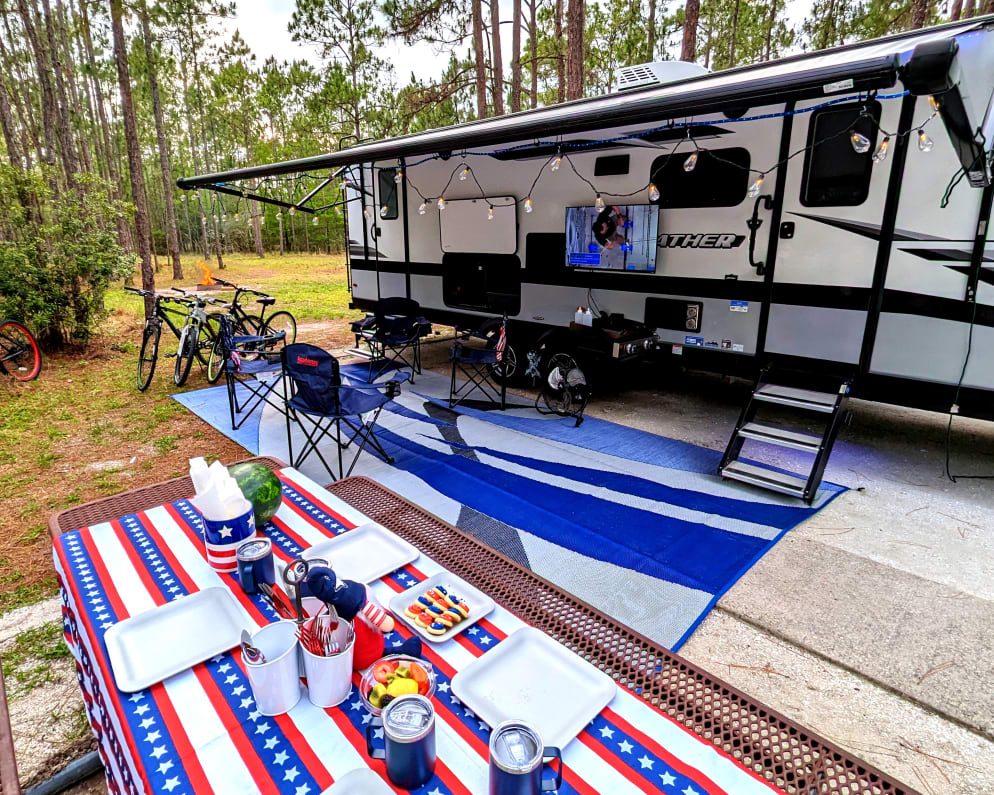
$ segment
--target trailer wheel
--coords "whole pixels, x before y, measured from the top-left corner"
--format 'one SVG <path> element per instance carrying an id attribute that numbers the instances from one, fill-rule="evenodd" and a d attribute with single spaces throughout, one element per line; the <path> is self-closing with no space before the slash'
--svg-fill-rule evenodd
<path id="1" fill-rule="evenodd" d="M 504 353 L 502 362 L 495 366 L 497 378 L 506 383 L 511 383 L 520 375 L 522 358 L 519 354 L 519 350 L 522 340 L 520 335 L 507 332 Z M 492 320 L 485 324 L 480 330 L 486 341 L 486 347 L 491 350 L 495 348 L 499 340 L 500 332 L 500 321 Z"/>

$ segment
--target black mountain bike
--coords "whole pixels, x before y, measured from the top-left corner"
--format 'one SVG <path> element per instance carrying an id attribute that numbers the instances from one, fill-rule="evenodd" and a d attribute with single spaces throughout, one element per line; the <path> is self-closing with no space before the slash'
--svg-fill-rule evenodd
<path id="1" fill-rule="evenodd" d="M 265 336 L 285 332 L 285 344 L 292 344 L 296 338 L 296 322 L 292 314 L 284 310 L 273 312 L 267 318 L 266 309 L 276 303 L 276 298 L 262 292 L 239 286 L 216 277 L 213 281 L 223 286 L 234 288 L 235 293 L 230 305 L 230 314 L 237 334 Z M 262 308 L 259 316 L 248 314 L 240 304 L 240 300 L 243 294 L 258 296 L 256 301 Z"/>
<path id="2" fill-rule="evenodd" d="M 20 381 L 29 381 L 35 379 L 41 371 L 42 358 L 37 342 L 29 330 L 20 323 L 12 320 L 0 320 L 0 373 L 8 374 Z"/>
<path id="3" fill-rule="evenodd" d="M 145 391 L 149 387 L 156 368 L 163 323 L 169 328 L 179 340 L 181 332 L 180 327 L 181 321 L 187 314 L 192 304 L 186 299 L 160 295 L 154 292 L 126 286 L 124 290 L 145 297 L 154 298 L 154 314 L 150 317 L 146 318 L 139 355 L 137 373 L 137 386 L 140 391 Z M 172 305 L 183 307 L 181 310 Z"/>

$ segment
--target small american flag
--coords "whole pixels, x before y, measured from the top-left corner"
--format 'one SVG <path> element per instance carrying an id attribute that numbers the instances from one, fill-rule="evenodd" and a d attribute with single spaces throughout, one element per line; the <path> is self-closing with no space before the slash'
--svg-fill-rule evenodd
<path id="1" fill-rule="evenodd" d="M 500 327 L 500 335 L 496 347 L 496 358 L 498 362 L 501 362 L 503 358 L 503 354 L 506 346 L 506 319 Z"/>

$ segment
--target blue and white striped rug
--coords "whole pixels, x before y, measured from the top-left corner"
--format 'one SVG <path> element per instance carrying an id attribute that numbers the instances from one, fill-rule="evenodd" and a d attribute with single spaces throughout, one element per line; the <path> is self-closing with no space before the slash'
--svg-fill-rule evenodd
<path id="1" fill-rule="evenodd" d="M 392 466 L 365 452 L 353 473 L 367 475 L 669 648 L 678 650 L 714 604 L 786 531 L 809 518 L 845 488 L 824 483 L 812 508 L 791 499 L 721 480 L 714 474 L 722 453 L 590 417 L 577 429 L 570 419 L 541 417 L 530 404 L 501 412 L 462 407 L 447 409 L 448 377 L 426 371 L 381 413 L 378 437 L 395 461 Z M 254 453 L 288 459 L 284 418 L 270 407 L 248 421 L 239 433 L 231 434 L 223 386 L 174 396 L 180 403 Z M 323 483 L 329 479 L 313 455 L 301 469 Z M 346 366 L 345 374 L 361 380 L 364 366 Z"/>

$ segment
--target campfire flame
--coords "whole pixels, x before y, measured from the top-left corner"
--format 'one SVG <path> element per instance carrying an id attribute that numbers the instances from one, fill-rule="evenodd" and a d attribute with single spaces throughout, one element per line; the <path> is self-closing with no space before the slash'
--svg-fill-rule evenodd
<path id="1" fill-rule="evenodd" d="M 210 269 L 204 260 L 198 260 L 197 264 L 202 272 L 202 278 L 199 284 L 205 286 L 213 285 L 215 281 Z"/>

